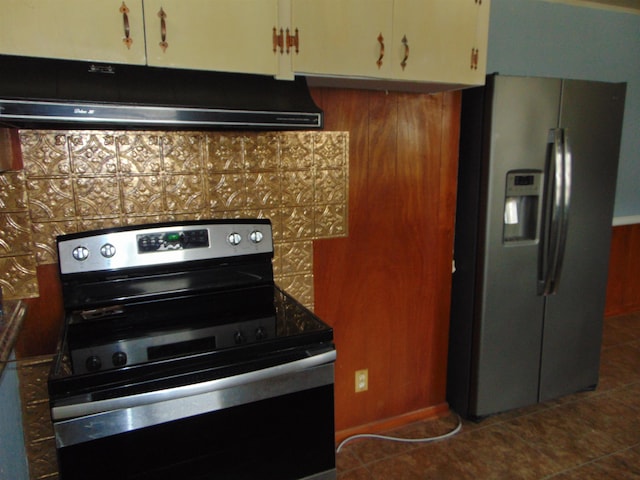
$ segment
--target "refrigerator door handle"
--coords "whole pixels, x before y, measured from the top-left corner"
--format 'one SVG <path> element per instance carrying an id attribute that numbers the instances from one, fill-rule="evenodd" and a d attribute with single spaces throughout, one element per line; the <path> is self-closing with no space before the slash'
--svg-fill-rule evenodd
<path id="1" fill-rule="evenodd" d="M 549 136 L 552 159 L 549 163 L 544 214 L 546 221 L 543 238 L 541 242 L 539 288 L 539 294 L 546 295 L 556 294 L 561 272 L 566 240 L 571 192 L 571 150 L 565 130 L 561 128 L 550 129 Z"/>
<path id="2" fill-rule="evenodd" d="M 551 294 L 557 293 L 561 275 L 566 246 L 571 201 L 572 179 L 572 152 L 568 133 L 566 129 L 561 129 L 562 133 L 562 186 L 561 191 L 562 199 L 561 204 L 562 208 L 561 219 L 561 225 L 558 234 L 558 243 L 557 256 L 552 274 L 551 283 Z"/>

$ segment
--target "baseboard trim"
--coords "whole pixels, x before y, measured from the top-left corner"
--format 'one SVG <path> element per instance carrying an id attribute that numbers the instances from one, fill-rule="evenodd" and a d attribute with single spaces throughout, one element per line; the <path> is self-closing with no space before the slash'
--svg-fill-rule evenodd
<path id="1" fill-rule="evenodd" d="M 432 418 L 434 419 L 445 415 L 450 411 L 447 402 L 414 411 L 377 421 L 350 428 L 337 431 L 335 435 L 336 443 L 340 443 L 345 439 L 354 435 L 371 433 L 375 434 L 405 425 L 413 422 Z"/>

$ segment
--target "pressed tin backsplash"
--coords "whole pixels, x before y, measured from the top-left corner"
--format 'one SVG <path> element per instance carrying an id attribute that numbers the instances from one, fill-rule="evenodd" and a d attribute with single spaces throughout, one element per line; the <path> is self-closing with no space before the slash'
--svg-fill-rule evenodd
<path id="1" fill-rule="evenodd" d="M 274 269 L 277 282 L 308 306 L 313 306 L 313 284 L 312 243 L 314 239 L 346 236 L 348 231 L 348 132 L 157 132 L 21 130 L 20 138 L 24 170 L 0 174 L 0 282 L 6 298 L 30 298 L 38 295 L 36 265 L 56 263 L 55 236 L 62 234 L 116 226 L 178 220 L 251 217 L 270 218 L 273 224 L 275 248 Z"/>

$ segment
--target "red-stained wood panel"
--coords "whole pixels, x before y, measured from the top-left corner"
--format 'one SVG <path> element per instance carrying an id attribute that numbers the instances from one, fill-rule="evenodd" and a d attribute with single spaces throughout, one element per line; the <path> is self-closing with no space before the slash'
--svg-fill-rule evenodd
<path id="1" fill-rule="evenodd" d="M 609 263 L 609 272 L 605 312 L 606 317 L 640 311 L 640 263 L 640 224 L 613 227 L 611 249 Z"/>
<path id="2" fill-rule="evenodd" d="M 442 114 L 442 144 L 440 170 L 440 181 L 438 235 L 440 256 L 438 258 L 438 294 L 443 301 L 436 302 L 435 318 L 447 320 L 436 323 L 439 328 L 434 333 L 434 347 L 433 356 L 439 361 L 448 355 L 451 284 L 457 191 L 458 157 L 460 128 L 459 115 L 461 107 L 461 95 L 453 94 L 444 95 Z M 446 368 L 441 368 L 434 371 L 432 382 L 433 391 L 443 396 L 436 399 L 442 402 L 446 391 Z"/>
<path id="3" fill-rule="evenodd" d="M 58 273 L 57 265 L 51 264 L 37 267 L 37 273 L 40 297 L 26 300 L 28 307 L 26 316 L 15 346 L 16 355 L 19 359 L 54 353 L 63 322 L 64 310 L 62 300 L 62 291 Z"/>
<path id="4" fill-rule="evenodd" d="M 630 239 L 628 249 L 628 259 L 625 282 L 625 293 L 624 300 L 626 312 L 634 312 L 640 310 L 640 224 L 636 224 L 628 227 L 630 230 Z"/>
<path id="5" fill-rule="evenodd" d="M 21 170 L 23 165 L 18 129 L 10 128 L 0 128 L 0 162 L 4 168 L 6 167 L 12 170 Z"/>
<path id="6" fill-rule="evenodd" d="M 611 246 L 609 262 L 609 272 L 607 286 L 607 290 L 605 312 L 605 316 L 611 316 L 623 313 L 624 289 L 624 281 L 626 274 L 626 261 L 629 239 L 629 229 L 624 227 L 614 227 L 612 233 Z"/>
<path id="7" fill-rule="evenodd" d="M 334 327 L 338 356 L 336 367 L 336 425 L 338 437 L 361 430 L 373 431 L 446 411 L 445 389 L 450 290 L 460 105 L 458 92 L 435 95 L 317 89 L 312 94 L 325 113 L 325 129 L 350 131 L 350 161 L 349 238 L 318 241 L 314 243 L 315 306 L 317 313 Z M 358 393 L 354 392 L 355 370 L 369 369 L 369 391 Z"/>

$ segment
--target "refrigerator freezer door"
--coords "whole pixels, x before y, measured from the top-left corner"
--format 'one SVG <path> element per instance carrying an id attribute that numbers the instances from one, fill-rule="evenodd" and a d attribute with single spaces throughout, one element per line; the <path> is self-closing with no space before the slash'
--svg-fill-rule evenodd
<path id="1" fill-rule="evenodd" d="M 474 365 L 469 414 L 479 417 L 538 402 L 539 362 L 542 337 L 544 298 L 537 295 L 538 242 L 504 242 L 505 201 L 508 173 L 513 170 L 544 171 L 546 162 L 548 131 L 557 126 L 562 85 L 560 80 L 495 76 L 493 79 L 490 134 L 487 158 L 482 159 L 486 169 L 483 175 L 487 182 L 481 198 L 486 204 L 486 218 L 479 223 L 484 226 L 479 253 L 481 279 L 479 296 L 476 300 L 475 324 Z"/>
<path id="2" fill-rule="evenodd" d="M 604 310 L 612 218 L 625 92 L 625 85 L 564 80 L 559 126 L 568 132 L 572 145 L 572 198 L 562 275 L 555 295 L 546 297 L 543 347 L 541 359 L 540 402 L 578 391 L 595 387 L 598 378 L 602 325 Z"/>

